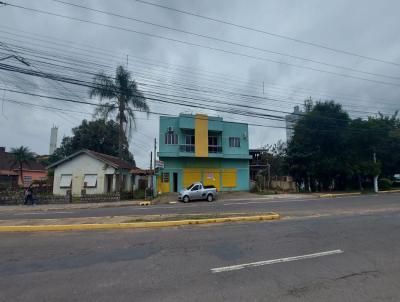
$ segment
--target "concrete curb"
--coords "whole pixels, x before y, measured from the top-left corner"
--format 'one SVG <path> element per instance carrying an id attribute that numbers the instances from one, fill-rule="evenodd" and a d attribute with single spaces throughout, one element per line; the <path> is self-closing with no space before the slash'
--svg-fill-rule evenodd
<path id="1" fill-rule="evenodd" d="M 319 198 L 331 198 L 347 196 L 354 196 L 361 195 L 361 192 L 354 192 L 352 193 L 346 193 L 330 194 L 323 194 L 319 195 Z"/>
<path id="2" fill-rule="evenodd" d="M 0 226 L 0 232 L 29 232 L 52 231 L 72 231 L 93 230 L 124 229 L 147 228 L 167 227 L 188 225 L 205 224 L 215 223 L 236 222 L 246 222 L 268 220 L 275 220 L 280 219 L 280 215 L 276 213 L 271 213 L 267 215 L 246 216 L 203 219 L 191 219 L 171 221 L 144 222 L 124 223 L 100 224 L 87 224 L 65 225 L 50 225 L 16 226 Z"/>
<path id="3" fill-rule="evenodd" d="M 377 193 L 400 193 L 400 190 L 398 189 L 394 190 L 377 191 L 379 192 Z"/>

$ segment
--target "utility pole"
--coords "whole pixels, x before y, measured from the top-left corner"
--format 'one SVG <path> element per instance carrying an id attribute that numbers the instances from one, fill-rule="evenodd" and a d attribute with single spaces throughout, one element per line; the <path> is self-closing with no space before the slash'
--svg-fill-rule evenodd
<path id="1" fill-rule="evenodd" d="M 154 142 L 154 171 L 156 167 L 156 152 L 157 144 L 157 140 L 155 137 Z"/>
<path id="2" fill-rule="evenodd" d="M 152 170 L 153 158 L 152 160 L 153 153 L 151 150 L 150 155 L 150 170 Z"/>
<path id="3" fill-rule="evenodd" d="M 153 172 L 151 176 L 151 183 L 152 195 L 155 196 L 154 191 L 155 174 L 156 166 L 156 145 L 157 141 L 155 137 L 154 142 L 154 154 L 153 165 L 154 169 L 153 167 Z M 151 169 L 151 164 L 150 166 L 150 171 Z"/>
<path id="4" fill-rule="evenodd" d="M 377 193 L 378 193 L 378 175 L 374 176 L 374 192 Z M 376 152 L 374 152 L 373 155 L 373 160 L 376 165 Z"/>
<path id="5" fill-rule="evenodd" d="M 263 83 L 263 94 L 265 94 L 264 91 L 264 80 Z"/>

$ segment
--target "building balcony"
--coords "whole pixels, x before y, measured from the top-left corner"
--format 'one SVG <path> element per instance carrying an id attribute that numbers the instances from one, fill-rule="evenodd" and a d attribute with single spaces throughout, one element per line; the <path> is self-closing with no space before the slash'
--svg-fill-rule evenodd
<path id="1" fill-rule="evenodd" d="M 222 146 L 218 145 L 209 145 L 208 148 L 208 152 L 211 153 L 222 153 Z"/>
<path id="2" fill-rule="evenodd" d="M 184 145 L 180 145 L 180 152 L 184 152 L 193 153 L 195 152 L 195 145 L 193 144 L 182 144 Z"/>

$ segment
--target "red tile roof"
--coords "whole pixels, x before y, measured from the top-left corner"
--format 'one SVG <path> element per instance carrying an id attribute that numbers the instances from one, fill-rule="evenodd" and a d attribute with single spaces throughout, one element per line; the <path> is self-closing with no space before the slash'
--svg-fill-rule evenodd
<path id="1" fill-rule="evenodd" d="M 0 152 L 0 170 L 18 170 L 19 168 L 17 164 L 14 164 L 14 156 L 12 153 L 6 152 Z M 25 170 L 46 171 L 46 169 L 44 165 L 39 162 L 35 160 L 30 160 L 27 164 L 23 163 L 23 170 Z"/>

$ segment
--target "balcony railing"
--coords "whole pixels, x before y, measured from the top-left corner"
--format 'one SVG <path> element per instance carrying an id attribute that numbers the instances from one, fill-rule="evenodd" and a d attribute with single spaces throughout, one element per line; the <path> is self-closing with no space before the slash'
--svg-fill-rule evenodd
<path id="1" fill-rule="evenodd" d="M 208 152 L 211 153 L 222 153 L 222 146 L 216 145 L 209 145 L 208 148 Z"/>
<path id="2" fill-rule="evenodd" d="M 180 152 L 184 152 L 193 153 L 195 152 L 195 145 L 189 144 L 182 144 L 184 145 L 180 145 Z M 222 146 L 216 145 L 209 145 L 208 148 L 208 152 L 211 153 L 222 153 Z"/>
<path id="3" fill-rule="evenodd" d="M 180 145 L 180 152 L 185 152 L 194 153 L 195 151 L 195 145 L 193 144 L 194 145 L 190 144 L 183 144 L 185 145 Z"/>

